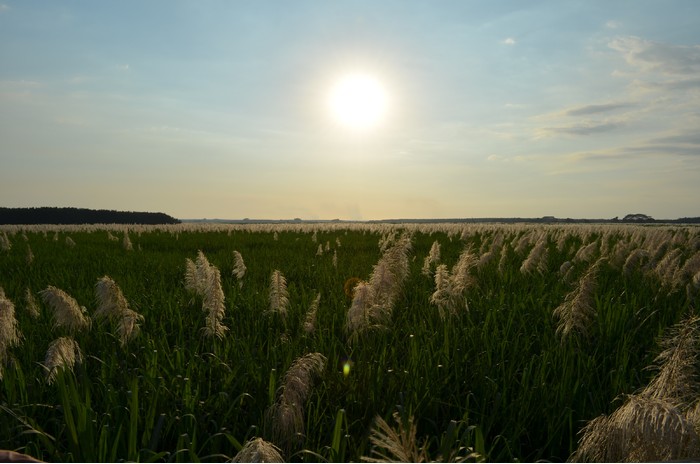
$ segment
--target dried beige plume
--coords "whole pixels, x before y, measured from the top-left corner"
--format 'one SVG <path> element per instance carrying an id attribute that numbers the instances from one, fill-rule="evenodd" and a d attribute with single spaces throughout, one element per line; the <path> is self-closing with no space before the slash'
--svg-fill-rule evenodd
<path id="1" fill-rule="evenodd" d="M 17 321 L 15 317 L 15 308 L 13 303 L 8 299 L 4 297 L 0 297 L 0 381 L 3 376 L 3 368 L 7 358 L 7 352 L 9 348 L 19 345 L 22 337 L 18 327 Z"/>
<path id="2" fill-rule="evenodd" d="M 271 275 L 269 289 L 270 311 L 278 313 L 281 315 L 283 319 L 286 319 L 287 311 L 289 303 L 289 297 L 286 279 L 282 273 L 278 270 L 274 270 Z"/>
<path id="3" fill-rule="evenodd" d="M 520 272 L 523 274 L 531 274 L 535 272 L 543 274 L 548 270 L 547 260 L 548 256 L 546 239 L 543 238 L 533 247 L 528 256 L 523 262 L 520 268 Z"/>
<path id="4" fill-rule="evenodd" d="M 213 265 L 210 269 L 206 290 L 203 296 L 203 310 L 207 312 L 206 322 L 203 331 L 206 336 L 211 337 L 223 338 L 224 334 L 229 329 L 222 322 L 225 315 L 225 298 L 221 283 L 220 270 Z"/>
<path id="5" fill-rule="evenodd" d="M 76 244 L 72 238 L 68 236 L 66 236 L 65 241 L 66 245 L 70 248 L 74 248 L 76 245 Z"/>
<path id="6" fill-rule="evenodd" d="M 319 291 L 311 304 L 306 314 L 304 325 L 304 330 L 307 334 L 311 334 L 315 331 L 317 312 L 319 307 L 321 295 Z"/>
<path id="7" fill-rule="evenodd" d="M 365 462 L 411 462 L 415 463 L 430 462 L 426 450 L 426 442 L 419 444 L 416 438 L 417 427 L 412 416 L 406 421 L 402 421 L 398 413 L 394 413 L 393 417 L 396 423 L 396 428 L 392 428 L 382 417 L 376 415 L 369 439 L 373 446 L 371 451 L 372 457 L 362 456 L 361 460 Z"/>
<path id="8" fill-rule="evenodd" d="M 243 257 L 242 257 L 241 253 L 237 251 L 233 251 L 234 261 L 234 265 L 232 273 L 236 278 L 239 284 L 239 289 L 243 284 L 243 280 L 242 280 L 245 275 L 247 269 L 244 263 Z"/>
<path id="9" fill-rule="evenodd" d="M 228 329 L 222 322 L 225 315 L 225 296 L 222 288 L 220 270 L 215 266 L 210 264 L 203 252 L 200 249 L 196 262 L 186 259 L 185 287 L 189 291 L 194 293 L 202 298 L 202 310 L 207 313 L 203 330 L 204 336 L 222 338 Z"/>
<path id="10" fill-rule="evenodd" d="M 2 234 L 0 234 L 0 248 L 4 251 L 8 251 L 11 249 L 12 245 L 10 241 L 5 232 L 2 232 Z"/>
<path id="11" fill-rule="evenodd" d="M 296 359 L 286 373 L 281 386 L 277 389 L 277 400 L 266 412 L 266 419 L 272 430 L 273 442 L 288 453 L 292 450 L 303 436 L 304 432 L 304 414 L 305 404 L 311 392 L 313 385 L 325 368 L 327 360 L 321 353 L 316 352 L 307 354 Z"/>
<path id="12" fill-rule="evenodd" d="M 652 398 L 661 399 L 681 408 L 694 402 L 700 392 L 700 385 L 697 380 L 695 363 L 700 351 L 698 344 L 700 340 L 700 317 L 690 316 L 672 327 L 667 335 L 662 339 L 661 344 L 663 350 L 657 357 L 654 362 L 657 373 L 647 386 L 643 389 L 642 394 Z"/>
<path id="13" fill-rule="evenodd" d="M 697 458 L 700 454 L 700 440 L 693 426 L 678 409 L 669 402 L 641 394 L 628 396 L 626 402 L 609 416 L 600 416 L 592 420 L 582 429 L 578 448 L 570 460 L 588 462 L 661 462 Z"/>
<path id="14" fill-rule="evenodd" d="M 137 336 L 140 331 L 139 323 L 144 322 L 144 317 L 128 307 L 128 303 L 121 290 L 116 283 L 109 276 L 105 276 L 99 279 L 95 287 L 95 292 L 98 303 L 98 307 L 94 314 L 94 319 L 108 319 L 117 325 L 117 334 L 120 340 L 121 346 L 126 346 L 130 340 Z"/>
<path id="15" fill-rule="evenodd" d="M 446 264 L 441 264 L 436 267 L 434 278 L 436 291 L 431 295 L 430 302 L 438 307 L 441 318 L 444 318 L 447 310 L 451 312 L 454 306 L 453 297 L 454 293 L 452 286 L 448 268 Z"/>
<path id="16" fill-rule="evenodd" d="M 649 253 L 645 250 L 641 248 L 637 248 L 630 253 L 627 257 L 623 266 L 623 272 L 626 277 L 630 277 L 633 272 L 640 267 L 641 263 L 649 258 Z"/>
<path id="17" fill-rule="evenodd" d="M 373 287 L 373 289 L 377 304 L 387 306 L 388 311 L 391 311 L 395 300 L 398 296 L 404 281 L 408 277 L 410 270 L 408 257 L 411 250 L 411 237 L 405 234 L 396 239 L 393 239 L 392 244 L 385 248 L 382 256 L 374 267 L 368 283 Z"/>
<path id="18" fill-rule="evenodd" d="M 82 363 L 82 353 L 79 346 L 76 341 L 69 337 L 62 337 L 53 341 L 47 350 L 44 365 L 45 370 L 46 368 L 47 383 L 52 384 L 56 377 L 59 369 L 66 369 L 72 371 L 76 363 Z"/>
<path id="19" fill-rule="evenodd" d="M 476 257 L 469 249 L 465 249 L 461 254 L 458 261 L 453 267 L 451 274 L 445 264 L 438 265 L 435 272 L 435 292 L 431 295 L 430 302 L 438 307 L 440 312 L 440 316 L 444 318 L 447 313 L 455 315 L 460 311 L 468 310 L 468 304 L 465 295 L 466 291 L 475 284 L 475 280 L 470 271 L 475 267 L 478 262 Z"/>
<path id="20" fill-rule="evenodd" d="M 556 333 L 564 340 L 572 333 L 578 333 L 586 337 L 597 315 L 595 304 L 595 299 L 596 279 L 599 266 L 602 261 L 600 260 L 595 263 L 581 279 L 577 288 L 572 291 L 565 297 L 565 301 L 552 312 L 557 321 Z"/>
<path id="21" fill-rule="evenodd" d="M 359 282 L 354 286 L 352 302 L 347 314 L 346 321 L 346 330 L 351 334 L 363 331 L 366 328 L 371 325 L 368 316 L 369 310 L 374 303 L 373 288 L 366 282 Z"/>
<path id="22" fill-rule="evenodd" d="M 123 249 L 127 251 L 131 251 L 133 250 L 133 246 L 128 234 L 128 231 L 126 231 L 125 230 L 123 239 L 122 244 Z"/>
<path id="23" fill-rule="evenodd" d="M 598 250 L 598 241 L 594 241 L 586 245 L 582 245 L 580 249 L 577 252 L 573 259 L 574 262 L 584 262 L 588 263 L 592 261 L 596 254 Z"/>
<path id="24" fill-rule="evenodd" d="M 272 463 L 283 463 L 285 461 L 281 454 L 281 450 L 273 444 L 265 441 L 261 438 L 254 438 L 256 439 L 249 440 L 234 457 L 231 462 L 238 463 L 263 463 L 267 462 Z"/>
<path id="25" fill-rule="evenodd" d="M 337 250 L 334 250 L 333 256 L 332 259 L 332 264 L 334 268 L 337 268 L 338 261 L 337 254 Z"/>
<path id="26" fill-rule="evenodd" d="M 34 296 L 29 287 L 27 287 L 25 291 L 25 295 L 26 309 L 29 315 L 34 319 L 38 318 L 40 316 L 40 312 L 38 304 Z"/>
<path id="27" fill-rule="evenodd" d="M 317 249 L 316 256 L 322 256 L 324 252 L 323 245 L 321 244 L 319 244 Z"/>
<path id="28" fill-rule="evenodd" d="M 44 290 L 39 292 L 44 302 L 48 304 L 54 311 L 54 328 L 65 327 L 68 331 L 72 333 L 77 331 L 89 329 L 91 324 L 86 308 L 79 305 L 75 299 L 62 290 L 53 286 L 49 286 Z"/>
<path id="29" fill-rule="evenodd" d="M 439 242 L 435 240 L 432 245 L 429 254 L 425 257 L 424 262 L 422 269 L 423 275 L 429 276 L 433 267 L 439 263 L 441 254 L 441 246 Z"/>
<path id="30" fill-rule="evenodd" d="M 34 254 L 33 254 L 30 246 L 28 245 L 27 244 L 27 248 L 26 261 L 28 265 L 31 265 L 33 262 L 34 258 Z"/>
<path id="31" fill-rule="evenodd" d="M 683 252 L 679 247 L 668 252 L 659 262 L 654 269 L 654 271 L 659 279 L 663 286 L 673 288 L 681 285 L 682 283 L 678 278 L 681 270 L 680 265 Z"/>

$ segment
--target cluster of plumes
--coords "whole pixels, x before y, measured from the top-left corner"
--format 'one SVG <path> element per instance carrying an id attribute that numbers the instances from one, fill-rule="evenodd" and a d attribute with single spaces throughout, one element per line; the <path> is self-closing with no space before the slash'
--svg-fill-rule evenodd
<path id="1" fill-rule="evenodd" d="M 274 270 L 271 275 L 269 289 L 269 311 L 272 313 L 276 313 L 280 315 L 283 321 L 286 321 L 289 304 L 289 294 L 287 288 L 287 281 L 283 274 L 278 270 Z"/>
<path id="2" fill-rule="evenodd" d="M 13 347 L 18 346 L 21 341 L 22 336 L 15 316 L 15 308 L 13 303 L 6 297 L 2 288 L 0 286 L 0 381 L 3 377 L 3 370 L 8 358 L 8 350 Z"/>
<path id="3" fill-rule="evenodd" d="M 547 258 L 548 260 L 547 242 L 546 237 L 543 236 L 535 245 L 530 252 L 527 257 L 523 262 L 520 268 L 520 272 L 524 274 L 531 274 L 535 272 L 543 275 L 548 269 L 548 265 Z"/>
<path id="4" fill-rule="evenodd" d="M 563 341 L 573 334 L 578 334 L 584 337 L 588 336 L 590 330 L 597 316 L 595 297 L 597 273 L 604 262 L 606 258 L 601 258 L 593 264 L 579 281 L 577 287 L 566 295 L 564 302 L 553 311 L 553 315 L 557 321 L 556 333 L 560 336 Z"/>
<path id="5" fill-rule="evenodd" d="M 411 236 L 404 234 L 398 237 L 394 236 L 380 240 L 380 248 L 382 255 L 377 264 L 373 267 L 373 271 L 368 281 L 362 281 L 356 284 L 353 290 L 353 299 L 346 318 L 346 329 L 352 340 L 370 328 L 385 328 L 390 321 L 395 302 L 400 294 L 402 286 L 409 274 L 409 254 L 411 250 Z"/>
<path id="6" fill-rule="evenodd" d="M 234 457 L 231 462 L 238 463 L 283 463 L 285 461 L 281 454 L 281 450 L 273 444 L 268 442 L 261 438 L 256 438 L 248 441 Z"/>
<path id="7" fill-rule="evenodd" d="M 285 374 L 282 384 L 278 389 L 276 402 L 267 409 L 266 414 L 267 423 L 271 430 L 273 442 L 288 453 L 298 445 L 303 438 L 304 432 L 304 411 L 307 400 L 317 379 L 325 369 L 327 358 L 320 353 L 314 352 L 300 357 L 295 360 Z"/>
<path id="8" fill-rule="evenodd" d="M 46 379 L 47 383 L 52 384 L 55 380 L 59 370 L 64 370 L 73 371 L 75 364 L 81 364 L 83 359 L 82 352 L 77 342 L 72 337 L 59 337 L 50 344 L 47 350 L 44 365 L 46 372 Z"/>
<path id="9" fill-rule="evenodd" d="M 71 334 L 79 331 L 88 330 L 91 325 L 91 321 L 84 306 L 80 306 L 76 300 L 64 291 L 53 286 L 49 286 L 39 293 L 45 303 L 53 310 L 54 322 L 54 328 L 66 329 Z"/>
<path id="10" fill-rule="evenodd" d="M 138 313 L 129 308 L 127 301 L 117 284 L 109 276 L 105 276 L 99 279 L 95 287 L 95 293 L 98 304 L 98 309 L 93 313 L 93 318 L 97 320 L 102 319 L 106 319 L 117 325 L 116 326 L 117 335 L 122 346 L 126 346 L 130 340 L 137 336 L 140 330 L 139 323 L 144 322 L 144 317 Z"/>
<path id="11" fill-rule="evenodd" d="M 82 354 L 78 344 L 72 337 L 76 332 L 89 330 L 91 326 L 91 320 L 87 315 L 87 310 L 84 306 L 80 306 L 76 300 L 64 291 L 53 286 L 49 286 L 39 293 L 43 300 L 53 311 L 54 329 L 66 330 L 71 336 L 60 337 L 52 342 L 47 351 L 44 364 L 46 372 L 46 379 L 49 384 L 54 382 L 59 370 L 67 370 L 72 371 L 76 363 L 82 363 Z M 28 300 L 32 293 L 28 292 Z"/>
<path id="12" fill-rule="evenodd" d="M 244 263 L 243 257 L 240 252 L 234 250 L 233 253 L 234 261 L 234 265 L 232 273 L 236 278 L 238 282 L 240 289 L 243 285 L 243 278 L 245 275 L 247 269 Z"/>
<path id="13" fill-rule="evenodd" d="M 608 416 L 602 415 L 592 420 L 582 429 L 578 448 L 571 460 L 594 462 L 655 462 L 687 460 L 697 460 L 700 456 L 700 403 L 697 399 L 700 389 L 697 379 L 696 360 L 699 353 L 698 344 L 700 340 L 700 318 L 693 316 L 673 327 L 670 334 L 662 343 L 663 350 L 655 361 L 655 367 L 658 371 L 649 384 L 638 393 L 626 397 L 624 404 Z"/>
<path id="14" fill-rule="evenodd" d="M 202 298 L 202 309 L 206 314 L 205 325 L 202 330 L 204 335 L 208 337 L 216 337 L 222 339 L 228 329 L 222 322 L 225 315 L 225 298 L 221 282 L 221 277 L 219 269 L 215 266 L 210 264 L 203 252 L 200 250 L 195 262 L 186 258 L 185 288 L 189 291 Z"/>
<path id="15" fill-rule="evenodd" d="M 436 305 L 443 320 L 447 314 L 455 315 L 462 311 L 468 311 L 468 305 L 466 297 L 466 292 L 475 284 L 476 280 L 470 271 L 478 264 L 478 259 L 474 253 L 468 248 L 461 253 L 458 261 L 453 267 L 451 273 L 445 264 L 438 265 L 435 272 L 435 292 L 431 295 L 430 300 L 431 304 Z"/>
<path id="16" fill-rule="evenodd" d="M 424 262 L 422 269 L 422 274 L 426 276 L 430 276 L 433 271 L 440 261 L 441 255 L 441 246 L 439 242 L 435 240 L 432 245 L 429 254 L 425 257 Z"/>

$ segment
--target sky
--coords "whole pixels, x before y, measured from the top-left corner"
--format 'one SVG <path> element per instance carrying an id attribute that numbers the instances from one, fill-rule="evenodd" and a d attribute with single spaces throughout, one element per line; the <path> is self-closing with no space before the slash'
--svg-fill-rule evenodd
<path id="1" fill-rule="evenodd" d="M 117 2 L 0 0 L 0 207 L 60 206 L 162 212 L 178 218 L 341 219 L 531 217 L 611 218 L 637 212 L 665 219 L 700 215 L 700 2 L 693 0 L 477 1 L 465 0 L 247 1 L 181 0 L 121 1 Z M 361 130 L 343 125 L 329 108 L 330 93 L 340 80 L 357 72 L 373 78 L 383 89 L 387 109 L 378 124 Z"/>

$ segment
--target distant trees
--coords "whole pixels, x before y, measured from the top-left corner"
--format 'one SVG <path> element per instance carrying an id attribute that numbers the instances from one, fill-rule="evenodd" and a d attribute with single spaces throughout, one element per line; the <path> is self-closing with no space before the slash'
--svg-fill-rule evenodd
<path id="1" fill-rule="evenodd" d="M 181 221 L 164 213 L 156 212 L 139 212 L 107 210 L 95 210 L 82 208 L 64 207 L 9 208 L 0 207 L 0 224 L 124 224 L 175 224 Z"/>

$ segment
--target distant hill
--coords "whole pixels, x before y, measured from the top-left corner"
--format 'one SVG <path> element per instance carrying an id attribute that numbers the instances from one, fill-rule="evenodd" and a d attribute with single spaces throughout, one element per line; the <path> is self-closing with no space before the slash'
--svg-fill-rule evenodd
<path id="1" fill-rule="evenodd" d="M 104 210 L 95 210 L 82 208 L 62 207 L 11 208 L 0 207 L 0 224 L 175 224 L 181 221 L 163 213 Z"/>

